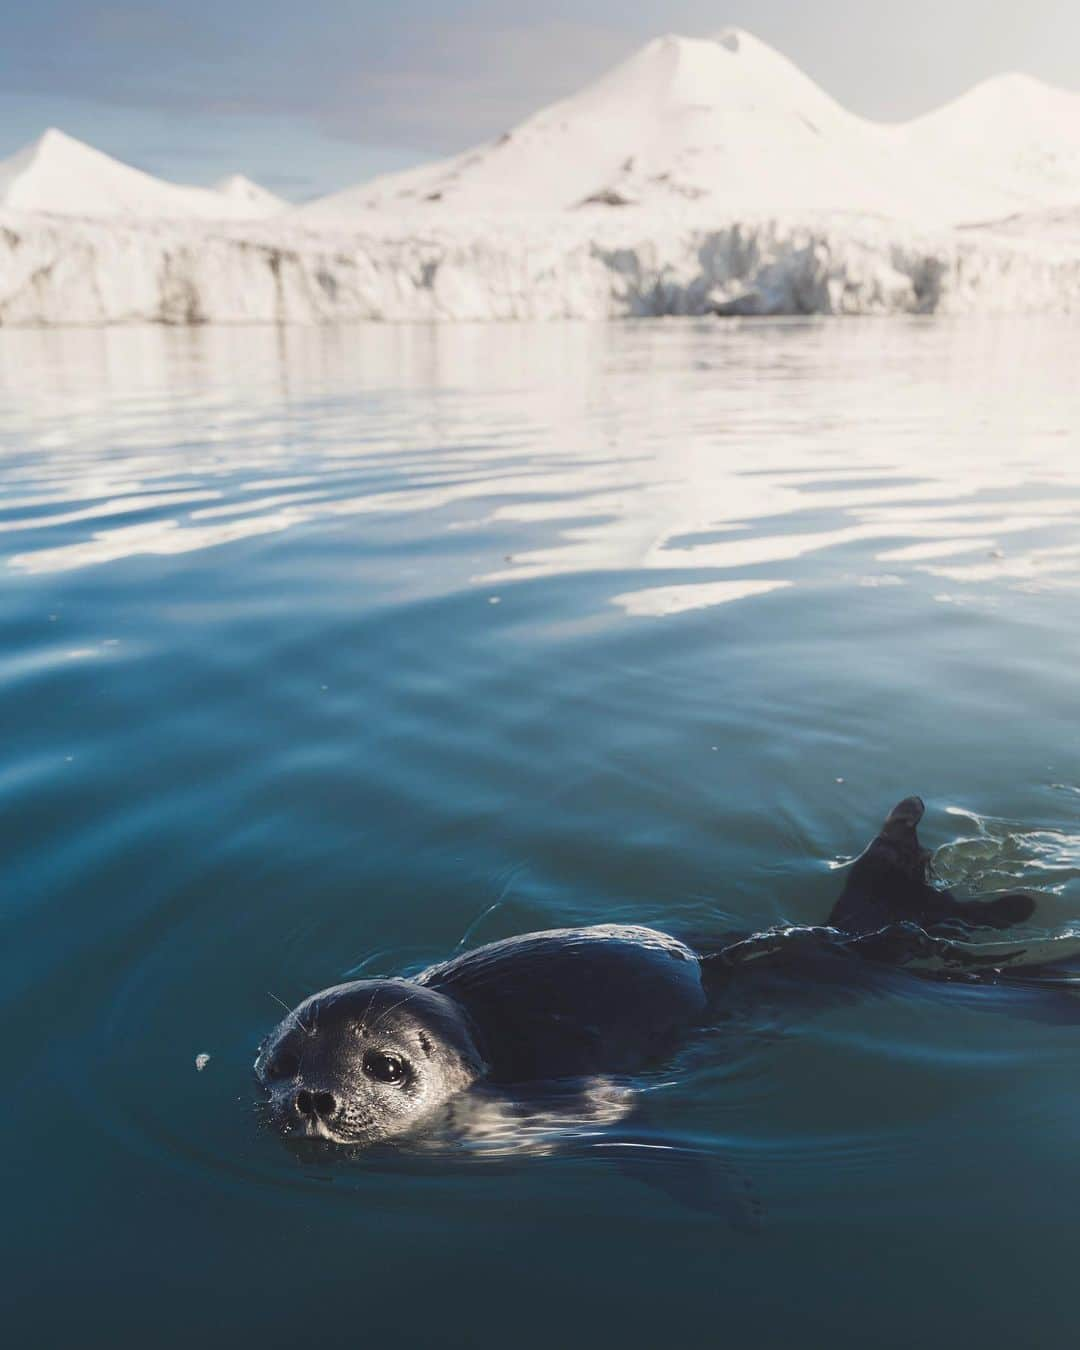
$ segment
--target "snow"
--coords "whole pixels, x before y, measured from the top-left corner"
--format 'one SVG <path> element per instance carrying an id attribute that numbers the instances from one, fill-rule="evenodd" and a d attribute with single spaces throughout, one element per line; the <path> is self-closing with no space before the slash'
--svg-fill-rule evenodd
<path id="1" fill-rule="evenodd" d="M 697 203 L 728 212 L 838 210 L 880 214 L 929 226 L 1002 216 L 1026 205 L 1055 205 L 1069 191 L 1080 201 L 1080 98 L 1023 77 L 989 82 L 927 117 L 895 126 L 872 122 L 848 112 L 784 57 L 750 34 L 731 28 L 711 40 L 669 36 L 655 40 L 584 91 L 539 112 L 494 142 L 437 163 L 385 177 L 307 205 L 297 213 L 309 221 L 354 217 L 367 210 L 425 210 L 427 214 L 563 210 L 591 204 L 677 211 Z"/>
<path id="2" fill-rule="evenodd" d="M 782 55 L 739 29 L 708 39 L 659 37 L 585 90 L 539 112 L 491 144 L 293 209 L 238 174 L 209 189 L 166 184 L 53 130 L 0 167 L 0 324 L 132 322 L 304 322 L 586 318 L 667 315 L 1080 312 L 1080 97 L 1016 74 L 987 81 L 947 105 L 905 124 L 872 123 L 844 109 Z"/>
<path id="3" fill-rule="evenodd" d="M 952 102 L 907 124 L 905 132 L 909 145 L 917 151 L 946 161 L 962 192 L 973 197 L 969 218 L 986 214 L 975 209 L 976 201 L 988 188 L 1008 195 L 1012 211 L 1066 205 L 1080 206 L 1080 94 L 1060 90 L 1025 75 L 1013 73 L 986 80 Z"/>
<path id="4" fill-rule="evenodd" d="M 285 210 L 289 204 L 284 200 L 242 174 L 230 174 L 213 185 L 213 190 L 231 202 L 236 204 L 238 210 L 243 210 L 246 216 L 253 218 L 267 217 Z"/>
<path id="5" fill-rule="evenodd" d="M 239 175 L 227 180 L 216 190 L 168 183 L 118 161 L 56 129 L 49 129 L 36 141 L 0 164 L 0 206 L 23 211 L 75 216 L 157 219 L 241 219 L 266 217 L 281 210 L 286 204 Z"/>
<path id="6" fill-rule="evenodd" d="M 1021 213 L 983 226 L 983 231 L 989 234 L 1019 239 L 1025 237 L 1032 242 L 1055 243 L 1071 242 L 1074 247 L 1080 243 L 1080 204 Z"/>
<path id="7" fill-rule="evenodd" d="M 493 143 L 430 166 L 387 177 L 309 205 L 300 213 L 311 219 L 371 208 L 399 210 L 422 203 L 445 210 L 525 211 L 572 208 L 606 196 L 644 207 L 674 207 L 707 200 L 727 210 L 844 209 L 879 211 L 892 206 L 897 194 L 884 180 L 872 126 L 845 111 L 782 56 L 749 35 L 731 29 L 716 40 L 669 36 L 657 39 L 584 91 L 541 111 Z"/>

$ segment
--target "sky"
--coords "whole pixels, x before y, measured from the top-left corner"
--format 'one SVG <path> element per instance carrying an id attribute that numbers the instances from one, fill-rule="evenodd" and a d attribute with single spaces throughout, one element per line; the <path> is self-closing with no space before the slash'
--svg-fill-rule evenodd
<path id="1" fill-rule="evenodd" d="M 87 0 L 32 0 L 9 7 L 0 23 L 0 157 L 8 156 L 51 124 L 162 177 L 205 184 L 236 170 L 297 201 L 490 139 L 545 104 L 577 90 L 651 38 L 668 31 L 703 37 L 729 25 L 742 26 L 779 49 L 846 106 L 865 116 L 894 121 L 926 111 L 990 75 L 1017 69 L 1080 92 L 1080 5 L 1074 0 L 904 0 L 729 0 L 377 0 L 151 0 L 105 4 Z"/>

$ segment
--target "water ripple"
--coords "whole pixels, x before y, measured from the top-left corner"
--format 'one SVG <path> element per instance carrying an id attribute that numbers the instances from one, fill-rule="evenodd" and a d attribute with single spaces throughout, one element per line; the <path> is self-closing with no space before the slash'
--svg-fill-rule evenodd
<path id="1" fill-rule="evenodd" d="M 1038 893 L 1037 935 L 1071 941 L 1080 920 L 1075 590 L 1080 576 L 1080 397 L 1068 324 L 655 324 L 260 331 L 0 332 L 0 839 L 4 860 L 0 921 L 13 1171 L 7 1201 L 20 1226 L 8 1273 L 46 1305 L 63 1269 L 80 1329 L 149 1309 L 139 1344 L 158 1343 L 166 1306 L 179 1344 L 319 1337 L 321 1314 L 408 1308 L 418 1345 L 446 1340 L 445 1310 L 484 1272 L 485 1317 L 519 1335 L 536 1290 L 577 1271 L 604 1311 L 588 1340 L 622 1339 L 627 1269 L 652 1271 L 658 1344 L 721 1270 L 749 1313 L 733 1339 L 798 1342 L 811 1324 L 834 1346 L 861 1346 L 883 1307 L 917 1309 L 908 1283 L 960 1288 L 967 1316 L 1000 1289 L 1067 1283 L 1079 1113 L 1072 1005 L 985 999 L 906 974 L 866 998 L 832 1001 L 808 988 L 727 1008 L 717 1027 L 641 1082 L 634 1140 L 749 1182 L 766 1206 L 761 1234 L 736 1237 L 668 1190 L 624 1185 L 627 1150 L 602 1165 L 560 1152 L 572 1132 L 623 1126 L 621 1093 L 575 1104 L 571 1119 L 488 1111 L 486 1162 L 458 1169 L 417 1160 L 346 1167 L 289 1156 L 251 1111 L 251 1058 L 280 1006 L 357 972 L 411 970 L 471 943 L 564 923 L 651 922 L 705 948 L 728 934 L 824 921 L 842 884 L 836 861 L 856 856 L 900 796 L 925 795 L 924 837 L 942 879 L 964 891 L 1024 886 Z M 1064 1334 L 1034 1317 L 1021 1336 L 1056 1345 Z"/>

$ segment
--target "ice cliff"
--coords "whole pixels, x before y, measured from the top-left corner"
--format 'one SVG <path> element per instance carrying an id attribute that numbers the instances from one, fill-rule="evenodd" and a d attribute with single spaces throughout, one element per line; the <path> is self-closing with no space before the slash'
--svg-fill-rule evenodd
<path id="1" fill-rule="evenodd" d="M 605 319 L 651 315 L 766 315 L 1074 312 L 1080 308 L 1080 253 L 1068 238 L 1056 245 L 1007 230 L 923 231 L 877 219 L 836 216 L 741 218 L 724 222 L 692 223 L 600 209 L 555 218 L 400 227 L 384 220 L 350 232 L 317 232 L 270 222 L 258 226 L 97 222 L 0 213 L 0 324 L 327 322 L 582 318 Z"/>

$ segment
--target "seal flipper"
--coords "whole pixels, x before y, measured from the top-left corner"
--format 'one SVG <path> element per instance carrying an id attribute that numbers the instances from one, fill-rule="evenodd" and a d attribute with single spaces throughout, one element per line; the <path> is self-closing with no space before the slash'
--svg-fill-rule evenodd
<path id="1" fill-rule="evenodd" d="M 930 931 L 941 926 L 1006 928 L 1027 921 L 1035 910 L 1034 899 L 1019 892 L 982 900 L 960 901 L 946 888 L 935 887 L 930 880 L 930 853 L 918 842 L 917 827 L 926 809 L 918 795 L 903 799 L 891 810 L 878 835 L 852 864 L 842 892 L 828 919 L 829 925 L 846 933 L 868 933 L 899 923 L 913 923 Z"/>
<path id="2" fill-rule="evenodd" d="M 892 809 L 878 834 L 851 865 L 843 890 L 828 919 L 828 925 L 847 933 L 871 932 L 900 921 L 922 923 L 929 912 L 937 911 L 952 900 L 950 893 L 937 891 L 929 882 L 930 853 L 921 847 L 917 834 L 917 826 L 926 810 L 922 798 L 913 796 L 904 799 Z"/>
<path id="3" fill-rule="evenodd" d="M 953 899 L 948 913 L 936 923 L 935 928 L 958 927 L 962 929 L 981 928 L 1005 929 L 1025 923 L 1032 917 L 1035 909 L 1035 900 L 1027 894 L 1016 892 L 987 898 L 960 901 Z"/>

